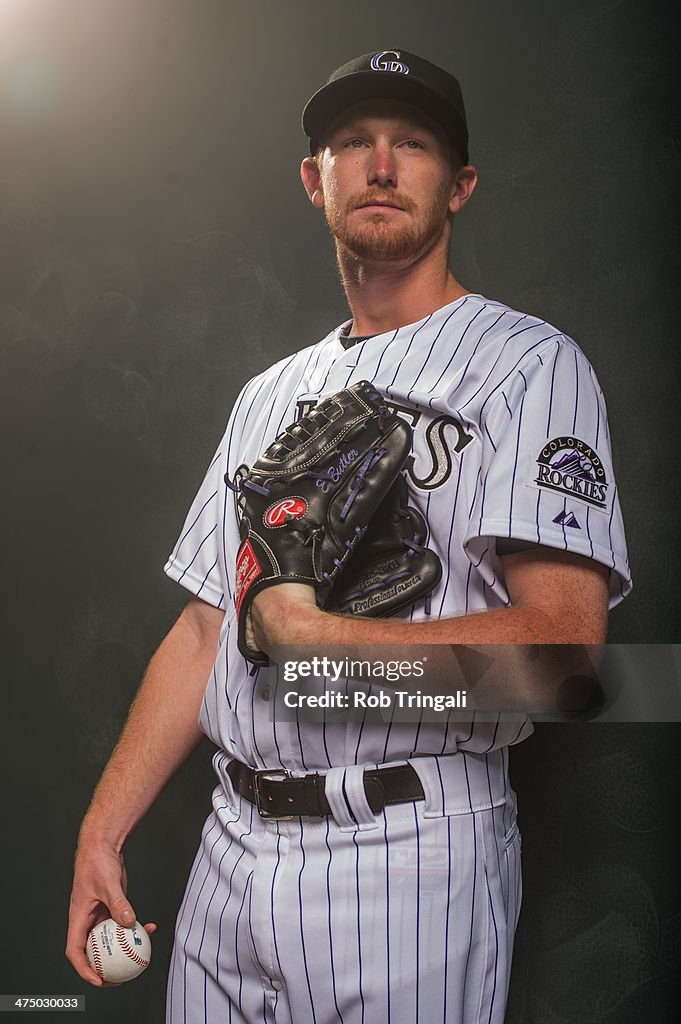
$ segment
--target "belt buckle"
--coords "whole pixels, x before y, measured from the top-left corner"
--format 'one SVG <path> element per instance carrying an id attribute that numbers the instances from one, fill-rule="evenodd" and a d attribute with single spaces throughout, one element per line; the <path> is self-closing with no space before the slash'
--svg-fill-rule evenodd
<path id="1" fill-rule="evenodd" d="M 285 820 L 291 820 L 294 815 L 280 815 L 268 812 L 262 803 L 262 795 L 260 789 L 260 780 L 264 778 L 278 777 L 283 780 L 290 777 L 290 771 L 283 769 L 261 769 L 253 771 L 253 784 L 254 798 L 257 810 L 261 817 L 266 819 Z"/>

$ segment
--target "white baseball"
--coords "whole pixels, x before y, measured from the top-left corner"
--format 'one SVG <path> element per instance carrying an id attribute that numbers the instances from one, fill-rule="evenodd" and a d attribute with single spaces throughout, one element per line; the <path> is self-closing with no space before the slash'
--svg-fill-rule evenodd
<path id="1" fill-rule="evenodd" d="M 151 944 L 149 935 L 137 920 L 131 927 L 124 928 L 112 919 L 108 919 L 95 926 L 89 933 L 86 946 L 86 955 L 91 966 L 104 981 L 116 983 L 126 982 L 138 976 L 148 967 L 151 957 Z"/>

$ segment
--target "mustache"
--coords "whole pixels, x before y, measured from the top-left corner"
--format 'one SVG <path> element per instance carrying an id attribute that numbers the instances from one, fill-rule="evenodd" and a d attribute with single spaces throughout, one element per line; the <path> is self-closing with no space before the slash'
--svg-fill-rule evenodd
<path id="1" fill-rule="evenodd" d="M 371 202 L 382 202 L 392 204 L 407 212 L 411 212 L 415 209 L 416 205 L 413 200 L 394 190 L 380 191 L 373 189 L 369 189 L 353 198 L 348 205 L 351 210 L 356 209 Z"/>

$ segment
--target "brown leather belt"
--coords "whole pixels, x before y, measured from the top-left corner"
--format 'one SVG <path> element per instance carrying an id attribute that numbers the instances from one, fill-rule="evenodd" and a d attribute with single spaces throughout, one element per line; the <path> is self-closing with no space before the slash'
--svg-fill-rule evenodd
<path id="1" fill-rule="evenodd" d="M 331 815 L 332 811 L 325 794 L 325 777 L 317 773 L 299 777 L 291 777 L 286 769 L 269 769 L 255 770 L 233 759 L 226 770 L 237 792 L 256 806 L 261 816 L 267 818 L 288 818 L 305 815 L 314 816 Z M 374 813 L 379 813 L 387 805 L 423 800 L 425 796 L 419 777 L 411 765 L 407 764 L 364 771 L 363 780 L 368 803 Z"/>

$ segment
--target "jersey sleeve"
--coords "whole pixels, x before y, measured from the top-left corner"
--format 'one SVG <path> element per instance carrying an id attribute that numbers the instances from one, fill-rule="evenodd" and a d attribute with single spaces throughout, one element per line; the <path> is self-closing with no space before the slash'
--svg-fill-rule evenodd
<path id="1" fill-rule="evenodd" d="M 223 468 L 222 443 L 213 458 L 190 508 L 178 540 L 164 568 L 165 573 L 197 596 L 218 608 L 225 608 L 224 584 L 220 564 L 220 499 Z"/>
<path id="2" fill-rule="evenodd" d="M 505 603 L 509 602 L 496 549 L 496 538 L 519 540 L 577 553 L 598 561 L 610 569 L 610 607 L 618 603 L 632 587 L 618 493 L 614 475 L 605 401 L 592 366 L 575 343 L 563 336 L 520 362 L 488 398 L 481 411 L 482 455 L 481 466 L 465 544 L 466 554 L 488 584 Z"/>

